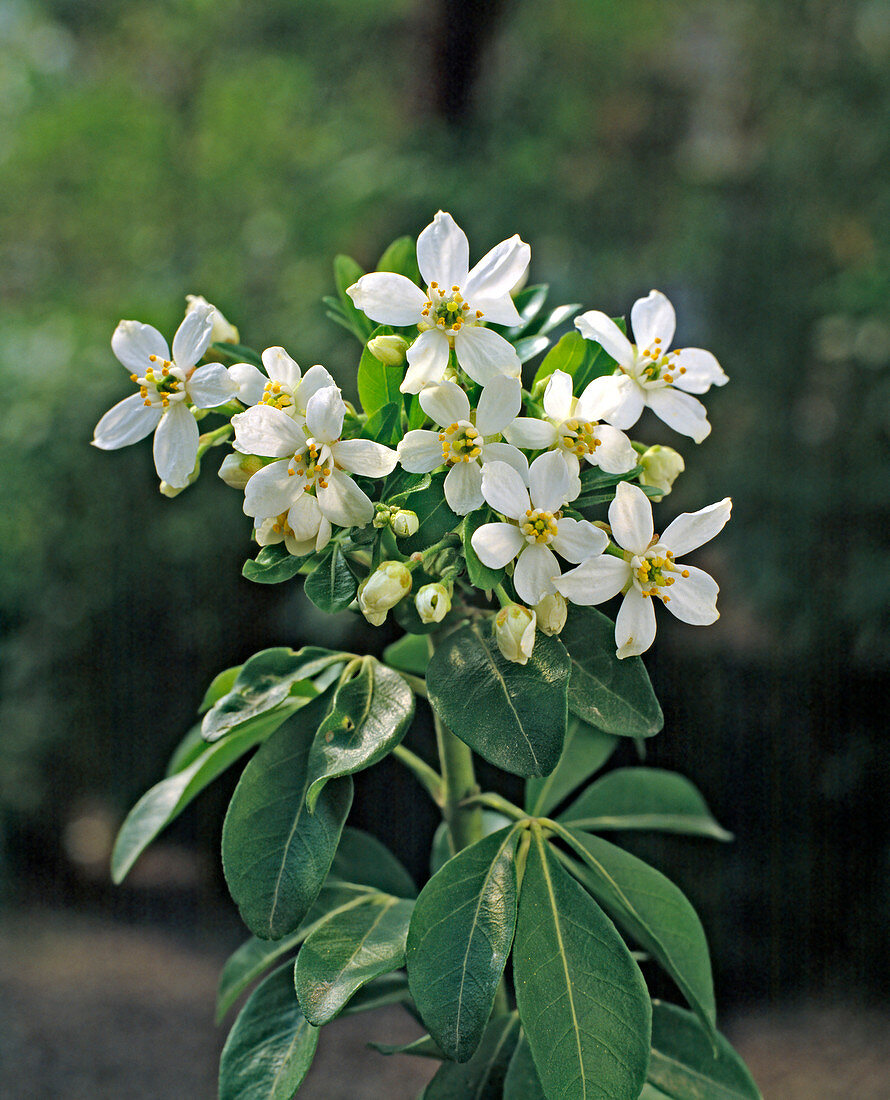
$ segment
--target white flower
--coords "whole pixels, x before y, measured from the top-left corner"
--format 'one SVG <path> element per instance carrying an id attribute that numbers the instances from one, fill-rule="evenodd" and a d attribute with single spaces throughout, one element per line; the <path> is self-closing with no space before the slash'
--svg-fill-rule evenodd
<path id="1" fill-rule="evenodd" d="M 423 585 L 415 595 L 415 607 L 422 622 L 426 624 L 441 622 L 451 609 L 451 596 L 449 590 L 442 584 L 437 582 Z"/>
<path id="2" fill-rule="evenodd" d="M 521 385 L 518 379 L 498 375 L 484 387 L 476 411 L 472 413 L 468 396 L 456 383 L 448 381 L 427 387 L 418 396 L 423 411 L 443 429 L 438 432 L 420 429 L 409 431 L 398 445 L 399 462 L 407 472 L 428 473 L 444 464 L 450 468 L 444 482 L 444 493 L 449 506 L 457 515 L 465 515 L 484 504 L 482 485 L 482 464 L 496 460 L 512 465 L 525 481 L 528 471 L 528 461 L 517 448 L 505 443 L 484 442 L 485 438 L 498 435 L 515 416 L 521 405 Z"/>
<path id="3" fill-rule="evenodd" d="M 152 326 L 130 320 L 120 321 L 112 337 L 112 349 L 116 357 L 131 373 L 130 378 L 139 388 L 139 393 L 119 402 L 101 418 L 95 429 L 93 445 L 104 450 L 117 449 L 139 441 L 154 431 L 154 459 L 159 478 L 173 488 L 185 488 L 195 468 L 199 443 L 199 431 L 189 405 L 203 410 L 225 404 L 236 392 L 236 384 L 222 365 L 212 364 L 195 369 L 210 341 L 213 322 L 213 306 L 197 306 L 187 314 L 174 336 L 172 358 L 164 337 Z"/>
<path id="4" fill-rule="evenodd" d="M 353 473 L 368 477 L 383 477 L 393 470 L 397 461 L 396 451 L 366 439 L 340 440 L 346 407 L 336 386 L 327 386 L 314 393 L 308 400 L 304 424 L 273 405 L 259 404 L 233 417 L 236 449 L 242 452 L 277 459 L 252 475 L 245 489 L 244 513 L 260 519 L 286 514 L 297 542 L 320 539 L 325 531 L 329 538 L 331 522 L 342 527 L 365 526 L 374 518 L 374 505 L 348 474 Z"/>
<path id="5" fill-rule="evenodd" d="M 609 356 L 616 360 L 620 371 L 613 376 L 596 379 L 591 384 L 613 408 L 603 416 L 618 428 L 628 428 L 635 424 L 646 405 L 673 430 L 701 442 L 711 431 L 704 406 L 691 394 L 703 394 L 713 385 L 722 386 L 729 380 L 712 353 L 696 347 L 668 351 L 675 329 L 675 311 L 666 296 L 654 289 L 647 297 L 637 300 L 631 309 L 631 325 L 636 344 L 631 343 L 618 326 L 601 311 L 590 311 L 576 318 L 575 324 L 585 338 L 600 343 Z"/>
<path id="6" fill-rule="evenodd" d="M 539 628 L 548 636 L 559 635 L 566 623 L 568 610 L 565 598 L 557 591 L 544 597 L 534 608 Z"/>
<path id="7" fill-rule="evenodd" d="M 556 369 L 549 379 L 543 397 L 546 418 L 518 417 L 503 430 L 506 439 L 517 446 L 532 450 L 556 448 L 563 457 L 574 479 L 579 479 L 581 458 L 611 474 L 627 473 L 636 466 L 636 453 L 626 435 L 615 427 L 597 422 L 603 413 L 611 411 L 609 407 L 603 408 L 602 395 L 593 383 L 587 386 L 579 398 L 573 397 L 573 379 L 565 372 Z"/>
<path id="8" fill-rule="evenodd" d="M 424 385 L 440 381 L 445 374 L 452 346 L 462 369 L 476 382 L 483 385 L 500 374 L 520 376 L 520 361 L 512 345 L 484 324 L 518 325 L 521 319 L 509 293 L 529 266 L 530 248 L 516 235 L 492 248 L 470 271 L 468 239 L 449 214 L 439 210 L 432 223 L 423 230 L 417 240 L 417 256 L 420 272 L 429 289 L 425 292 L 403 275 L 381 272 L 366 274 L 346 290 L 357 307 L 375 321 L 400 327 L 418 325 L 422 331 L 407 352 L 409 367 L 400 389 L 408 393 L 419 393 Z"/>
<path id="9" fill-rule="evenodd" d="M 501 653 L 507 660 L 524 665 L 532 654 L 535 640 L 536 618 L 535 612 L 521 605 L 513 603 L 501 608 L 495 617 L 494 624 L 494 637 Z"/>
<path id="10" fill-rule="evenodd" d="M 560 511 L 571 493 L 571 475 L 559 452 L 549 452 L 536 458 L 529 468 L 529 490 L 516 469 L 502 462 L 489 462 L 483 469 L 483 494 L 489 505 L 512 521 L 481 525 L 472 536 L 472 546 L 482 562 L 491 568 L 501 568 L 518 556 L 513 576 L 513 584 L 520 599 L 531 605 L 537 604 L 547 595 L 557 591 L 553 581 L 560 575 L 559 563 L 549 545 L 571 563 L 578 563 L 601 552 L 609 542 L 605 533 L 587 521 L 562 517 Z"/>
<path id="11" fill-rule="evenodd" d="M 237 327 L 231 324 L 219 309 L 200 295 L 187 294 L 186 298 L 187 304 L 186 315 L 202 307 L 207 306 L 213 310 L 212 318 L 211 343 L 225 343 L 238 344 L 240 337 Z"/>
<path id="12" fill-rule="evenodd" d="M 261 404 L 270 405 L 283 411 L 296 420 L 304 420 L 308 401 L 319 389 L 335 385 L 334 379 L 322 365 L 314 365 L 302 377 L 300 367 L 281 346 L 264 349 L 262 359 L 268 378 L 252 364 L 246 363 L 233 364 L 229 369 L 230 376 L 234 378 L 238 385 L 237 397 L 244 404 L 250 406 Z"/>
<path id="13" fill-rule="evenodd" d="M 313 536 L 311 532 L 312 524 L 304 525 L 303 534 L 309 534 L 305 539 L 299 538 L 288 521 L 288 513 L 284 512 L 278 516 L 256 520 L 254 535 L 258 544 L 263 547 L 284 542 L 287 551 L 294 556 L 301 557 L 322 550 L 330 540 L 331 532 L 331 524 L 322 516 L 318 516 L 318 526 Z"/>
<path id="14" fill-rule="evenodd" d="M 615 634 L 618 657 L 642 654 L 653 642 L 656 630 L 654 600 L 659 598 L 678 619 L 692 625 L 710 625 L 720 616 L 716 608 L 718 585 L 706 572 L 675 560 L 712 539 L 723 527 L 730 517 L 731 503 L 729 497 L 693 513 L 683 513 L 669 524 L 660 539 L 655 540 L 651 505 L 644 492 L 637 486 L 621 481 L 609 510 L 609 520 L 615 541 L 625 552 L 623 559 L 607 554 L 587 560 L 557 580 L 557 589 L 572 602 L 583 605 L 599 604 L 624 591 L 625 595 L 617 618 Z"/>
<path id="15" fill-rule="evenodd" d="M 393 607 L 411 590 L 412 582 L 411 573 L 402 562 L 386 561 L 380 564 L 375 571 L 362 581 L 358 589 L 357 599 L 360 610 L 371 625 L 382 625 L 389 610 Z"/>

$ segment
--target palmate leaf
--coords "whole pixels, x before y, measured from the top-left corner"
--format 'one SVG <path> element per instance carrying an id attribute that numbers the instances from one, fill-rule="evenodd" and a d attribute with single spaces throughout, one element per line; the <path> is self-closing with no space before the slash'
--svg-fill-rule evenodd
<path id="1" fill-rule="evenodd" d="M 480 840 L 457 854 L 440 869 L 421 891 L 412 917 L 407 950 L 408 977 L 413 998 L 432 1037 L 449 1058 L 461 1063 L 468 1060 L 479 1046 L 512 943 L 516 918 L 517 893 L 515 859 L 519 830 L 512 825 Z"/>
<path id="2" fill-rule="evenodd" d="M 572 791 L 607 762 L 618 743 L 617 738 L 591 726 L 576 717 L 570 715 L 562 754 L 558 765 L 548 776 L 541 778 L 531 778 L 526 781 L 525 808 L 531 815 L 546 816 Z"/>
<path id="3" fill-rule="evenodd" d="M 539 635 L 531 658 L 525 666 L 504 659 L 486 626 L 471 624 L 454 631 L 438 645 L 427 668 L 427 687 L 431 704 L 443 722 L 469 746 L 494 765 L 523 776 L 543 776 L 557 765 L 565 736 L 567 713 L 566 693 L 571 665 L 566 652 L 555 638 Z"/>
<path id="4" fill-rule="evenodd" d="M 535 825 L 521 888 L 513 963 L 518 1008 L 547 1100 L 637 1100 L 646 1078 L 651 1022 L 651 1004 L 640 970 L 609 919 L 560 864 Z"/>
<path id="5" fill-rule="evenodd" d="M 421 1096 L 423 1100 L 501 1100 L 506 1073 L 519 1035 L 520 1025 L 516 1012 L 495 1017 L 488 1025 L 477 1051 L 469 1061 L 462 1063 L 444 1062 Z"/>

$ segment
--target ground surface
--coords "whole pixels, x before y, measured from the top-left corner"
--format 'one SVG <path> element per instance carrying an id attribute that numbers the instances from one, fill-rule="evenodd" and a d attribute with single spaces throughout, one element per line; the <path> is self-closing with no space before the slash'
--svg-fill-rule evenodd
<path id="1" fill-rule="evenodd" d="M 215 1029 L 210 1015 L 222 955 L 154 932 L 102 920 L 38 911 L 6 918 L 0 925 L 0 1095 L 6 1100 L 205 1100 L 214 1099 L 217 1058 L 225 1029 Z M 859 1009 L 834 1006 L 801 1010 L 784 1009 L 744 1015 L 730 1022 L 729 1033 L 760 1083 L 766 1100 L 886 1100 L 890 1095 L 890 1017 Z M 431 1075 L 431 1064 L 418 1059 L 387 1059 L 364 1048 L 368 1038 L 394 1043 L 408 1040 L 420 1032 L 402 1011 L 393 1009 L 337 1021 L 325 1029 L 313 1069 L 300 1093 L 300 1100 L 413 1100 Z"/>

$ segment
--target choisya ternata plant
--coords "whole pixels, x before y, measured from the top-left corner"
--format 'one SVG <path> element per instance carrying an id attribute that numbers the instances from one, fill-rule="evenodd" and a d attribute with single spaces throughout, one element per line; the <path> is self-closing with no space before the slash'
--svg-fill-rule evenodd
<path id="1" fill-rule="evenodd" d="M 392 616 L 405 633 L 378 658 L 317 647 L 268 649 L 219 674 L 207 690 L 201 723 L 184 738 L 165 779 L 142 797 L 121 828 L 112 863 L 118 882 L 153 838 L 215 777 L 252 751 L 230 804 L 221 836 L 227 885 L 252 936 L 226 963 L 218 991 L 219 1018 L 253 985 L 222 1050 L 220 1097 L 290 1098 L 308 1073 L 321 1030 L 333 1017 L 400 1003 L 428 1031 L 403 1051 L 439 1060 L 425 1100 L 480 1096 L 525 1100 L 756 1098 L 756 1084 L 716 1027 L 710 960 L 702 926 L 687 899 L 666 877 L 607 838 L 616 831 L 647 829 L 727 839 L 694 786 L 679 775 L 637 765 L 599 773 L 623 738 L 646 739 L 662 729 L 662 714 L 640 656 L 655 638 L 658 602 L 686 624 L 705 625 L 716 620 L 717 583 L 685 558 L 718 533 L 730 516 L 729 499 L 678 517 L 656 535 L 651 504 L 668 493 L 684 462 L 670 447 L 643 447 L 627 435 L 647 407 L 670 427 L 700 443 L 711 429 L 698 396 L 728 380 L 713 355 L 701 349 L 671 349 L 675 311 L 658 290 L 633 304 L 629 326 L 587 311 L 543 358 L 526 390 L 520 365 L 548 349 L 551 331 L 580 307 L 545 308 L 546 287 L 523 285 L 531 250 L 515 235 L 470 267 L 468 241 L 449 214 L 439 212 L 415 242 L 400 238 L 368 275 L 343 256 L 334 264 L 340 297 L 327 299 L 331 317 L 363 342 L 357 378 L 361 410 L 344 401 L 335 379 L 320 364 L 303 371 L 282 347 L 252 352 L 214 306 L 193 298 L 171 345 L 150 325 L 121 321 L 111 345 L 138 390 L 101 418 L 94 443 L 112 450 L 152 434 L 161 490 L 173 497 L 196 479 L 209 449 L 232 443 L 218 473 L 241 494 L 259 550 L 243 575 L 261 584 L 303 580 L 306 596 L 325 612 L 352 609 L 376 625 Z M 346 825 L 359 774 L 392 753 L 442 812 L 432 845 L 432 875 L 421 890 L 379 840 Z M 476 785 L 473 753 L 526 781 L 522 806 Z M 409 745 L 415 710 L 429 707 L 436 726 L 438 761 L 425 760 Z M 671 978 L 679 1004 L 651 999 L 644 975 L 659 967 Z M 621 595 L 614 623 L 595 607 Z"/>

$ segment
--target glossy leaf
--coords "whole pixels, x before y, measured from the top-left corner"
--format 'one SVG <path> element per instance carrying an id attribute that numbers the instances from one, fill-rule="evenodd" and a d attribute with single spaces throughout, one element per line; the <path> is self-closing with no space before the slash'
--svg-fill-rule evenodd
<path id="1" fill-rule="evenodd" d="M 353 797 L 351 776 L 332 780 L 320 794 L 313 813 L 308 812 L 304 798 L 309 754 L 313 736 L 327 708 L 326 698 L 312 701 L 304 711 L 267 741 L 246 768 L 235 791 L 225 819 L 222 841 L 223 866 L 229 889 L 249 930 L 262 939 L 279 939 L 296 930 L 317 897 L 332 862 Z"/>
<path id="2" fill-rule="evenodd" d="M 526 779 L 525 796 L 525 808 L 531 815 L 546 816 L 572 791 L 606 763 L 617 745 L 617 738 L 591 726 L 576 717 L 570 715 L 562 754 L 558 765 L 547 777 Z"/>
<path id="3" fill-rule="evenodd" d="M 404 966 L 405 942 L 414 902 L 396 898 L 386 894 L 375 893 L 352 907 L 340 909 L 324 919 L 307 938 L 298 954 L 295 970 L 295 984 L 301 1007 L 308 1020 L 319 1026 L 333 1019 L 342 1009 L 356 990 L 371 980 Z"/>
<path id="4" fill-rule="evenodd" d="M 200 722 L 193 725 L 180 741 L 169 760 L 165 772 L 165 777 L 169 777 L 181 771 L 195 761 L 207 749 L 207 744 L 202 735 Z"/>
<path id="5" fill-rule="evenodd" d="M 318 608 L 327 613 L 333 613 L 344 610 L 351 604 L 356 595 L 358 583 L 338 545 L 334 543 L 330 552 L 319 563 L 315 570 L 306 578 L 304 589 L 307 596 Z"/>
<path id="6" fill-rule="evenodd" d="M 211 345 L 212 349 L 220 355 L 222 361 L 228 364 L 247 362 L 257 367 L 263 367 L 261 354 L 256 350 L 245 345 L 225 342 L 216 342 Z"/>
<path id="7" fill-rule="evenodd" d="M 384 893 L 389 893 L 402 898 L 412 898 L 416 896 L 416 886 L 407 871 L 395 856 L 377 838 L 366 832 L 349 826 L 343 829 L 339 845 L 330 869 L 330 876 L 339 880 L 366 885 Z"/>
<path id="8" fill-rule="evenodd" d="M 698 835 L 726 841 L 732 839 L 732 835 L 722 828 L 714 818 L 700 793 L 688 779 L 675 773 L 655 768 L 636 767 L 617 769 L 593 783 L 560 815 L 559 820 L 575 827 L 594 831 L 640 829 Z"/>
<path id="9" fill-rule="evenodd" d="M 343 255 L 337 255 L 333 262 L 335 282 L 339 297 L 339 303 L 343 316 L 354 333 L 362 342 L 366 341 L 374 327 L 374 323 L 362 312 L 358 310 L 346 292 L 347 288 L 357 281 L 365 273 L 360 265 L 350 257 Z"/>
<path id="10" fill-rule="evenodd" d="M 514 337 L 525 334 L 530 324 L 541 312 L 546 301 L 549 289 L 548 284 L 540 284 L 525 287 L 514 296 L 514 304 L 521 319 L 520 324 L 504 330 Z"/>
<path id="11" fill-rule="evenodd" d="M 390 1005 L 399 1004 L 406 1008 L 413 1015 L 411 999 L 406 975 L 402 970 L 380 976 L 358 989 L 341 1012 L 343 1016 L 361 1013 Z"/>
<path id="12" fill-rule="evenodd" d="M 520 1025 L 516 1013 L 496 1017 L 488 1024 L 481 1043 L 473 1057 L 465 1063 L 444 1062 L 423 1093 L 424 1100 L 501 1100 L 506 1073 L 519 1035 Z"/>
<path id="13" fill-rule="evenodd" d="M 445 500 L 443 486 L 445 473 L 441 472 L 432 475 L 428 487 L 412 494 L 405 506 L 417 514 L 419 522 L 418 532 L 409 538 L 399 539 L 399 549 L 405 555 L 423 551 L 441 539 L 449 532 L 457 528 L 461 520 L 450 508 Z"/>
<path id="14" fill-rule="evenodd" d="M 672 1100 L 762 1100 L 761 1094 L 747 1068 L 728 1042 L 720 1035 L 716 1036 L 717 1051 L 716 1056 L 711 1037 L 694 1015 L 673 1005 L 656 1001 L 653 1005 L 652 1048 L 648 1082 Z"/>
<path id="15" fill-rule="evenodd" d="M 705 1024 L 713 1030 L 716 1018 L 716 1012 L 710 959 L 706 937 L 700 921 L 692 906 L 680 889 L 658 871 L 628 852 L 600 838 L 568 829 L 577 853 L 585 863 L 575 871 L 580 881 L 619 926 L 644 950 L 648 952 L 662 965 Z"/>
<path id="16" fill-rule="evenodd" d="M 292 968 L 288 965 L 280 968 L 268 977 L 255 991 L 244 1006 L 228 1036 L 220 1059 L 219 1100 L 291 1100 L 310 1068 L 318 1041 L 318 1030 L 306 1021 L 299 1007 L 292 981 Z"/>
<path id="17" fill-rule="evenodd" d="M 592 607 L 572 606 L 560 639 L 571 657 L 572 671 L 569 689 L 569 708 L 577 716 L 606 732 L 621 736 L 646 737 L 656 734 L 663 726 L 663 715 L 642 660 L 638 657 L 618 659 L 615 652 L 614 623 Z"/>
<path id="18" fill-rule="evenodd" d="M 468 514 L 463 521 L 462 533 L 463 551 L 466 563 L 468 577 L 474 586 L 482 590 L 490 590 L 502 583 L 506 574 L 505 569 L 493 569 L 483 564 L 476 553 L 472 545 L 472 537 L 476 530 L 483 525 L 492 521 L 493 516 L 489 507 L 484 507 Z"/>
<path id="19" fill-rule="evenodd" d="M 242 576 L 255 583 L 268 584 L 282 583 L 295 577 L 308 558 L 292 556 L 282 543 L 261 547 L 255 559 L 246 560 L 242 568 Z"/>
<path id="20" fill-rule="evenodd" d="M 221 671 L 215 676 L 206 690 L 198 710 L 198 714 L 203 714 L 208 710 L 221 698 L 231 690 L 243 665 L 236 665 Z"/>
<path id="21" fill-rule="evenodd" d="M 366 345 L 362 353 L 357 374 L 357 386 L 361 403 L 365 413 L 370 416 L 388 404 L 395 404 L 402 408 L 403 394 L 398 390 L 405 374 L 405 366 L 392 366 L 384 364 L 373 355 Z M 378 326 L 370 335 L 371 339 L 381 335 L 389 335 L 393 333 L 393 329 L 387 326 Z"/>
<path id="22" fill-rule="evenodd" d="M 549 377 L 554 371 L 558 369 L 574 377 L 581 368 L 592 346 L 576 331 L 571 331 L 562 336 L 560 340 L 552 347 L 539 366 L 534 377 L 533 385 Z"/>
<path id="23" fill-rule="evenodd" d="M 516 340 L 514 344 L 514 348 L 521 363 L 525 363 L 548 348 L 550 341 L 547 336 L 531 335 Z"/>
<path id="24" fill-rule="evenodd" d="M 320 726 L 309 758 L 306 799 L 309 810 L 313 810 L 318 796 L 328 781 L 339 776 L 350 775 L 375 763 L 385 756 L 401 741 L 411 722 L 414 712 L 414 693 L 398 673 L 369 656 L 363 658 L 357 674 L 340 684 L 335 692 L 330 711 Z"/>
<path id="25" fill-rule="evenodd" d="M 493 638 L 487 623 L 466 625 L 445 638 L 437 647 L 427 668 L 427 686 L 430 702 L 443 722 L 463 741 L 491 763 L 522 776 L 543 776 L 557 765 L 564 741 L 567 717 L 566 693 L 571 666 L 566 652 L 555 638 L 538 635 L 532 656 L 525 666 L 504 659 Z"/>
<path id="26" fill-rule="evenodd" d="M 496 992 L 509 953 L 515 929 L 517 897 L 515 858 L 519 835 L 517 827 L 509 826 L 475 843 L 452 858 L 428 881 L 417 901 L 408 938 L 407 965 L 411 994 L 433 1039 L 451 1060 L 466 1062 L 478 1047 L 490 1016 Z"/>
<path id="27" fill-rule="evenodd" d="M 510 1062 L 504 1085 L 503 1100 L 547 1100 L 537 1072 L 527 1038 L 522 1032 Z"/>
<path id="28" fill-rule="evenodd" d="M 612 924 L 586 892 L 563 869 L 538 830 L 534 829 L 521 889 L 513 964 L 518 1007 L 547 1100 L 578 1100 L 599 1097 L 615 1100 L 637 1100 L 646 1079 L 652 1009 L 646 987 L 637 965 Z"/>
<path id="29" fill-rule="evenodd" d="M 362 438 L 369 439 L 394 448 L 402 438 L 402 402 L 390 402 L 377 409 L 368 419 L 361 433 Z"/>
<path id="30" fill-rule="evenodd" d="M 381 1043 L 372 1041 L 368 1044 L 379 1053 L 388 1056 L 399 1054 L 435 1059 L 441 1061 L 445 1061 L 445 1055 L 428 1034 L 406 1043 L 395 1045 Z"/>
<path id="31" fill-rule="evenodd" d="M 413 238 L 409 236 L 402 236 L 393 241 L 386 249 L 379 259 L 376 270 L 382 272 L 391 272 L 402 275 L 414 282 L 420 284 L 421 278 L 416 257 L 416 244 Z"/>
<path id="32" fill-rule="evenodd" d="M 383 657 L 386 662 L 397 669 L 419 676 L 424 676 L 429 662 L 429 645 L 425 637 L 408 634 L 386 647 L 383 653 Z"/>
<path id="33" fill-rule="evenodd" d="M 434 875 L 456 854 L 453 849 L 450 832 L 447 822 L 442 821 L 436 829 L 433 839 L 430 855 L 430 874 Z M 482 829 L 483 836 L 487 836 L 504 828 L 512 823 L 513 819 L 501 813 L 484 808 L 481 813 Z"/>

